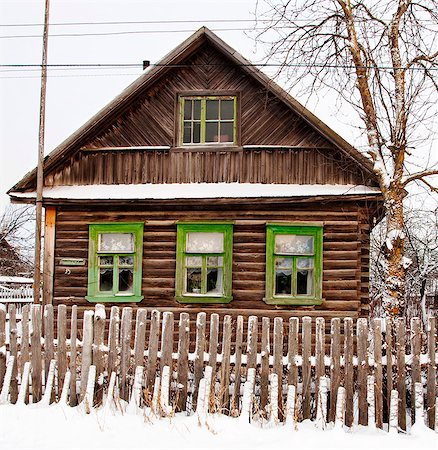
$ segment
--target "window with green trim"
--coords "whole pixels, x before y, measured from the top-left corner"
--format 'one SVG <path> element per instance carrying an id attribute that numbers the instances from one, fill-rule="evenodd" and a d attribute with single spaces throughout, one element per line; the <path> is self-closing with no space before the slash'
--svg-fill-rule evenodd
<path id="1" fill-rule="evenodd" d="M 141 296 L 143 231 L 144 223 L 113 223 L 109 224 L 89 224 L 88 291 L 87 300 L 93 302 L 139 302 L 144 297 Z"/>
<path id="2" fill-rule="evenodd" d="M 221 143 L 233 144 L 236 142 L 236 96 L 181 96 L 180 101 L 181 129 L 180 132 L 182 145 Z"/>
<path id="3" fill-rule="evenodd" d="M 177 228 L 177 255 L 176 278 L 176 299 L 183 303 L 228 303 L 232 298 L 231 294 L 232 270 L 232 224 L 216 223 L 178 223 Z"/>
<path id="4" fill-rule="evenodd" d="M 323 231 L 321 226 L 287 225 L 274 225 L 267 225 L 266 242 L 266 293 L 265 302 L 273 304 L 313 305 L 322 303 L 322 239 Z"/>

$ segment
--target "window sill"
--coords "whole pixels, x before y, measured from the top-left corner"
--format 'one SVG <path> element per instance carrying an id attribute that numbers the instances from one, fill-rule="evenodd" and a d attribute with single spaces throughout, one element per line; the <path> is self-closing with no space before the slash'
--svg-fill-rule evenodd
<path id="1" fill-rule="evenodd" d="M 232 302 L 232 296 L 224 297 L 226 296 L 210 296 L 196 295 L 192 296 L 188 295 L 184 295 L 182 296 L 176 296 L 175 298 L 177 302 L 181 303 L 194 304 L 198 303 L 199 304 L 226 304 Z"/>
<path id="2" fill-rule="evenodd" d="M 267 298 L 263 298 L 265 303 L 275 305 L 283 305 L 306 306 L 310 306 L 321 305 L 325 299 L 319 298 L 293 297 L 273 297 Z"/>
<path id="3" fill-rule="evenodd" d="M 117 296 L 87 296 L 85 297 L 87 301 L 94 303 L 103 303 L 108 302 L 119 303 L 123 303 L 140 302 L 144 297 L 145 296 L 131 295 L 122 296 L 124 295 L 121 295 Z"/>

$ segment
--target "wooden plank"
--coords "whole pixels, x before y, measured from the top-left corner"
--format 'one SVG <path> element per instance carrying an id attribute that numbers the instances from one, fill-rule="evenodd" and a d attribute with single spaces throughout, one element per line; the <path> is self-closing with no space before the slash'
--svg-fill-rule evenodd
<path id="1" fill-rule="evenodd" d="M 316 320 L 316 332 L 315 355 L 315 396 L 317 404 L 320 400 L 319 395 L 319 386 L 321 377 L 325 376 L 325 364 L 324 360 L 325 354 L 325 322 L 324 318 L 317 317 Z"/>
<path id="2" fill-rule="evenodd" d="M 354 384 L 353 351 L 354 353 L 353 330 L 353 322 L 351 318 L 345 318 L 344 321 L 344 376 L 345 400 L 345 425 L 348 427 L 352 427 L 354 416 L 353 406 Z"/>
<path id="3" fill-rule="evenodd" d="M 236 331 L 235 350 L 234 357 L 235 361 L 234 368 L 234 387 L 232 399 L 231 412 L 233 416 L 239 415 L 240 407 L 240 391 L 242 371 L 241 362 L 242 364 L 243 338 L 244 320 L 243 316 L 239 315 L 236 319 Z"/>
<path id="4" fill-rule="evenodd" d="M 212 373 L 210 399 L 210 406 L 215 402 L 215 384 L 217 376 L 217 357 L 218 349 L 219 327 L 219 314 L 213 313 L 210 317 L 210 328 L 209 349 L 208 351 L 209 355 L 209 359 L 208 364 L 212 369 Z"/>
<path id="5" fill-rule="evenodd" d="M 206 320 L 206 316 L 205 312 L 201 312 L 197 314 L 196 329 L 196 345 L 195 350 L 194 373 L 194 387 L 193 391 L 192 400 L 193 409 L 196 410 L 196 403 L 198 395 L 199 385 L 200 380 L 203 378 L 204 356 L 205 348 L 205 338 Z"/>
<path id="6" fill-rule="evenodd" d="M 0 392 L 2 388 L 6 371 L 6 310 L 5 306 L 1 304 L 0 307 Z"/>
<path id="7" fill-rule="evenodd" d="M 167 366 L 172 370 L 172 360 L 173 340 L 173 336 L 174 320 L 173 313 L 169 312 L 165 312 L 163 315 L 162 333 L 161 344 L 161 349 L 160 368 L 163 372 L 163 367 Z"/>
<path id="8" fill-rule="evenodd" d="M 90 366 L 92 365 L 92 357 L 93 335 L 93 311 L 89 310 L 84 311 L 83 322 L 83 336 L 82 353 L 81 372 L 80 395 L 80 400 L 83 401 L 87 390 L 87 386 L 89 375 Z"/>
<path id="9" fill-rule="evenodd" d="M 160 318 L 160 312 L 157 310 L 152 310 L 151 314 L 150 325 L 148 348 L 147 374 L 146 385 L 147 393 L 148 397 L 151 397 L 153 393 L 153 389 L 156 377 L 157 363 L 157 358 L 159 342 Z"/>
<path id="10" fill-rule="evenodd" d="M 383 429 L 383 377 L 382 354 L 382 348 L 383 344 L 382 339 L 382 319 L 376 317 L 373 321 L 374 361 L 375 399 L 375 413 L 376 427 L 382 429 Z"/>
<path id="11" fill-rule="evenodd" d="M 44 367 L 45 379 L 47 382 L 47 377 L 49 373 L 49 370 L 51 362 L 54 358 L 54 313 L 52 304 L 48 304 L 44 306 Z"/>
<path id="12" fill-rule="evenodd" d="M 32 399 L 33 403 L 40 401 L 42 397 L 42 355 L 41 342 L 42 334 L 41 313 L 41 309 L 40 305 L 32 305 L 32 323 L 31 346 L 32 355 L 31 360 L 32 371 L 31 369 L 32 379 Z"/>
<path id="13" fill-rule="evenodd" d="M 328 422 L 335 422 L 336 418 L 336 414 L 337 396 L 340 385 L 341 374 L 340 357 L 341 340 L 340 339 L 340 318 L 333 318 L 331 321 L 331 334 L 330 355 L 331 359 L 330 372 L 330 405 L 328 415 Z"/>
<path id="14" fill-rule="evenodd" d="M 396 344 L 397 366 L 397 380 L 398 402 L 398 425 L 401 430 L 406 431 L 406 366 L 405 362 L 406 346 L 405 334 L 406 332 L 405 322 L 403 318 L 398 318 L 396 324 Z"/>
<path id="15" fill-rule="evenodd" d="M 303 420 L 312 418 L 311 417 L 311 362 L 312 322 L 311 317 L 303 317 L 302 322 L 302 376 L 303 380 L 302 403 L 302 408 Z"/>
<path id="16" fill-rule="evenodd" d="M 177 367 L 177 378 L 179 389 L 179 393 L 177 403 L 177 411 L 186 411 L 187 396 L 188 378 L 189 365 L 188 364 L 189 345 L 190 327 L 189 313 L 182 313 L 181 312 L 179 322 L 178 358 Z"/>
<path id="17" fill-rule="evenodd" d="M 262 320 L 261 352 L 260 384 L 260 406 L 261 414 L 266 418 L 267 412 L 268 399 L 269 391 L 268 387 L 269 375 L 270 371 L 269 370 L 270 342 L 270 321 L 268 317 L 263 317 Z"/>
<path id="18" fill-rule="evenodd" d="M 247 345 L 246 355 L 247 357 L 247 369 L 252 368 L 256 369 L 257 360 L 257 356 L 258 324 L 258 316 L 250 316 L 248 319 Z"/>
<path id="19" fill-rule="evenodd" d="M 280 420 L 283 420 L 283 412 L 284 408 L 283 395 L 283 319 L 280 317 L 276 317 L 274 320 L 273 357 L 273 373 L 277 375 L 278 387 L 278 405 L 280 413 L 279 416 Z"/>
<path id="20" fill-rule="evenodd" d="M 357 332 L 357 355 L 358 361 L 357 372 L 358 394 L 358 402 L 359 412 L 358 423 L 364 426 L 368 425 L 368 410 L 367 395 L 368 365 L 368 354 L 367 350 L 368 336 L 368 332 L 367 319 L 362 318 L 358 319 L 356 324 Z"/>
<path id="21" fill-rule="evenodd" d="M 119 334 L 120 322 L 120 311 L 118 306 L 111 306 L 110 320 L 108 334 L 108 373 L 112 374 L 114 371 L 117 375 L 119 366 L 118 361 Z"/>
<path id="22" fill-rule="evenodd" d="M 92 363 L 96 369 L 96 382 L 94 392 L 94 401 L 96 406 L 102 405 L 105 370 L 104 363 L 104 350 L 103 352 L 105 330 L 106 314 L 105 307 L 101 304 L 95 304 L 94 323 L 93 327 L 94 331 Z"/>
<path id="23" fill-rule="evenodd" d="M 393 340 L 392 336 L 393 332 L 393 325 L 391 319 L 387 318 L 385 321 L 385 335 L 386 357 L 387 361 L 386 368 L 386 400 L 388 415 L 387 420 L 389 424 L 389 416 L 391 413 L 391 399 L 393 388 Z"/>
<path id="24" fill-rule="evenodd" d="M 13 366 L 11 382 L 10 383 L 10 401 L 13 405 L 17 402 L 18 396 L 18 353 L 17 330 L 16 306 L 12 304 L 8 307 L 9 317 L 9 349 L 10 355 L 14 357 L 15 362 Z"/>
<path id="25" fill-rule="evenodd" d="M 297 364 L 298 348 L 298 339 L 299 319 L 296 317 L 290 317 L 289 320 L 288 348 L 288 385 L 297 387 L 298 377 L 298 368 Z"/>
<path id="26" fill-rule="evenodd" d="M 219 406 L 221 411 L 225 413 L 229 413 L 230 409 L 230 399 L 229 395 L 230 377 L 230 359 L 231 351 L 232 317 L 229 315 L 225 315 L 223 321 L 223 329 L 222 352 L 222 358 L 220 381 L 220 387 Z"/>
<path id="27" fill-rule="evenodd" d="M 121 342 L 120 365 L 120 397 L 127 402 L 129 399 L 129 376 L 131 353 L 131 345 L 132 323 L 132 307 L 124 307 L 122 311 L 121 330 Z"/>
<path id="28" fill-rule="evenodd" d="M 54 272 L 55 262 L 54 258 L 55 250 L 55 233 L 56 211 L 56 207 L 50 206 L 45 206 L 45 219 L 44 242 L 44 254 L 43 265 L 44 269 L 43 274 L 43 305 L 52 304 L 53 302 Z"/>
<path id="29" fill-rule="evenodd" d="M 58 305 L 57 322 L 57 350 L 56 354 L 57 358 L 57 379 L 58 395 L 61 395 L 61 391 L 64 384 L 65 375 L 67 371 L 67 310 L 66 305 Z"/>
<path id="30" fill-rule="evenodd" d="M 70 340 L 70 355 L 69 370 L 71 375 L 70 382 L 70 398 L 69 403 L 72 407 L 76 406 L 78 402 L 77 395 L 76 383 L 77 373 L 77 334 L 77 306 L 73 305 L 71 312 Z"/>
<path id="31" fill-rule="evenodd" d="M 436 397 L 436 317 L 429 317 L 427 325 L 427 351 L 428 355 L 427 374 L 426 402 L 427 418 L 429 428 L 434 429 L 435 425 L 436 405 L 435 401 Z"/>
<path id="32" fill-rule="evenodd" d="M 411 321 L 410 337 L 411 345 L 411 354 L 412 358 L 411 367 L 411 420 L 414 424 L 416 420 L 415 414 L 416 394 L 416 383 L 421 383 L 421 365 L 420 361 L 421 347 L 421 323 L 419 318 L 412 318 Z"/>
<path id="33" fill-rule="evenodd" d="M 146 325 L 147 312 L 145 308 L 140 308 L 136 310 L 136 322 L 134 344 L 134 367 L 139 367 L 137 366 L 145 367 L 144 355 L 145 347 Z"/>
<path id="34" fill-rule="evenodd" d="M 29 330 L 30 308 L 31 305 L 27 304 L 22 307 L 21 333 L 20 356 L 20 366 L 22 371 L 26 362 L 30 362 L 30 337 Z M 25 401 L 28 402 L 28 393 L 27 391 Z M 1 387 L 1 381 L 0 383 L 0 389 Z"/>

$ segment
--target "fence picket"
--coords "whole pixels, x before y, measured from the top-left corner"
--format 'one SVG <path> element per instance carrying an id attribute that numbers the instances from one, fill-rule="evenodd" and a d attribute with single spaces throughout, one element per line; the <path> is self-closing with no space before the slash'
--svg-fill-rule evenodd
<path id="1" fill-rule="evenodd" d="M 60 395 L 64 383 L 65 375 L 67 371 L 67 352 L 66 339 L 67 341 L 66 332 L 67 310 L 66 305 L 58 305 L 57 322 L 57 350 L 56 354 L 57 358 L 58 378 L 57 382 L 58 386 L 58 394 Z"/>
<path id="2" fill-rule="evenodd" d="M 319 386 L 321 379 L 321 377 L 325 376 L 325 364 L 324 360 L 325 352 L 325 322 L 324 318 L 316 318 L 316 327 L 315 360 L 315 397 L 319 402 Z M 325 414 L 325 420 L 327 418 Z"/>
<path id="3" fill-rule="evenodd" d="M 353 322 L 351 318 L 344 318 L 344 376 L 345 398 L 345 424 L 348 428 L 352 426 L 354 418 L 353 402 L 354 392 L 354 379 L 353 356 Z"/>
<path id="4" fill-rule="evenodd" d="M 376 427 L 382 429 L 383 427 L 383 377 L 382 354 L 382 319 L 378 318 L 373 320 L 373 334 L 374 346 L 373 350 L 374 356 L 374 365 L 375 395 L 375 415 Z"/>
<path id="5" fill-rule="evenodd" d="M 416 383 L 420 383 L 421 379 L 421 367 L 420 363 L 421 341 L 421 326 L 419 318 L 412 318 L 411 321 L 410 339 L 411 341 L 411 354 L 412 358 L 411 365 L 411 420 L 414 424 L 416 419 L 415 414 L 416 410 L 414 406 L 416 403 Z"/>
<path id="6" fill-rule="evenodd" d="M 49 304 L 44 306 L 44 319 L 43 323 L 44 335 L 44 360 L 45 380 L 47 381 L 48 376 L 51 362 L 54 358 L 54 316 L 53 305 Z"/>
<path id="7" fill-rule="evenodd" d="M 359 412 L 358 423 L 361 425 L 366 426 L 368 423 L 367 391 L 368 363 L 367 345 L 368 343 L 368 332 L 367 319 L 359 318 L 357 321 L 357 355 L 358 361 L 357 365 L 358 395 Z"/>
<path id="8" fill-rule="evenodd" d="M 302 396 L 302 415 L 304 420 L 311 418 L 311 347 L 311 334 L 312 318 L 305 316 L 302 321 L 302 342 L 303 346 L 302 351 L 302 380 L 303 385 Z"/>
<path id="9" fill-rule="evenodd" d="M 235 414 L 239 411 L 240 405 L 240 396 L 241 376 L 242 370 L 241 366 L 243 343 L 243 335 L 244 321 L 243 316 L 238 316 L 236 320 L 236 329 L 235 350 L 234 357 L 235 361 L 234 366 L 234 387 L 232 399 L 232 404 L 231 409 L 233 414 Z"/>
<path id="10" fill-rule="evenodd" d="M 25 304 L 22 309 L 21 330 L 20 358 L 20 366 L 24 371 L 24 364 L 30 361 L 30 352 L 29 329 L 29 320 L 30 304 Z"/>
<path id="11" fill-rule="evenodd" d="M 399 317 L 396 323 L 396 345 L 397 367 L 397 378 L 398 404 L 398 423 L 399 427 L 402 431 L 406 431 L 406 379 L 405 356 L 405 320 Z"/>
<path id="12" fill-rule="evenodd" d="M 94 336 L 93 349 L 92 362 L 96 369 L 96 384 L 94 392 L 95 396 L 94 400 L 96 405 L 101 405 L 103 397 L 103 386 L 105 369 L 104 364 L 104 355 L 103 351 L 106 316 L 105 306 L 98 304 L 95 306 L 94 321 Z"/>
<path id="13" fill-rule="evenodd" d="M 6 309 L 4 305 L 0 304 L 0 391 L 2 388 L 6 371 L 6 313 Z"/>
<path id="14" fill-rule="evenodd" d="M 144 362 L 145 340 L 146 332 L 146 325 L 147 311 L 143 308 L 139 308 L 136 312 L 136 324 L 135 328 L 134 349 L 134 368 L 139 366 L 144 367 L 145 363 Z"/>
<path id="15" fill-rule="evenodd" d="M 121 346 L 120 369 L 120 396 L 123 400 L 128 401 L 129 399 L 129 395 L 128 376 L 130 368 L 131 350 L 132 319 L 132 307 L 124 307 L 122 311 L 121 334 Z"/>
<path id="16" fill-rule="evenodd" d="M 261 346 L 261 357 L 260 380 L 260 406 L 261 414 L 265 414 L 268 403 L 268 391 L 269 369 L 270 344 L 269 340 L 270 334 L 270 320 L 266 317 L 262 317 Z"/>
<path id="17" fill-rule="evenodd" d="M 219 324 L 219 315 L 215 313 L 210 315 L 210 327 L 209 350 L 208 349 L 209 357 L 208 364 L 212 369 L 212 378 L 210 381 L 211 392 L 209 393 L 208 398 L 210 398 L 210 404 L 212 404 L 212 400 L 214 403 L 215 387 L 215 382 L 217 375 L 217 360 L 218 346 Z"/>
<path id="18" fill-rule="evenodd" d="M 70 382 L 70 396 L 69 403 L 72 407 L 77 405 L 77 392 L 76 388 L 77 358 L 77 307 L 75 304 L 72 308 L 71 312 L 70 345 L 70 356 L 69 371 L 71 375 Z"/>
<path id="19" fill-rule="evenodd" d="M 190 328 L 189 313 L 180 313 L 179 330 L 178 355 L 177 370 L 179 390 L 177 405 L 178 411 L 183 411 L 186 409 L 187 399 L 188 368 L 189 339 L 190 333 Z"/>
<path id="20" fill-rule="evenodd" d="M 427 381 L 426 404 L 428 423 L 429 428 L 433 429 L 435 428 L 436 414 L 436 353 L 436 318 L 432 317 L 428 317 L 427 336 L 428 340 L 427 345 L 428 362 L 427 369 Z"/>
<path id="21" fill-rule="evenodd" d="M 80 394 L 80 398 L 81 402 L 83 401 L 87 390 L 87 384 L 89 380 L 89 370 L 92 363 L 92 356 L 93 334 L 93 311 L 88 310 L 84 312 L 83 325 L 83 333 L 82 354 L 81 373 Z"/>
<path id="22" fill-rule="evenodd" d="M 118 306 L 112 306 L 111 308 L 109 328 L 108 335 L 108 346 L 109 350 L 108 357 L 108 374 L 117 373 L 118 371 L 118 362 L 117 349 L 119 345 L 119 339 L 120 317 L 120 311 Z"/>
<path id="23" fill-rule="evenodd" d="M 340 372 L 341 368 L 340 363 L 340 349 L 341 345 L 340 336 L 340 318 L 333 318 L 331 321 L 331 339 L 330 354 L 331 358 L 330 375 L 330 406 L 328 416 L 328 422 L 335 422 L 336 416 L 337 395 L 340 384 Z"/>
<path id="24" fill-rule="evenodd" d="M 223 322 L 223 331 L 222 354 L 222 359 L 220 381 L 221 381 L 220 388 L 220 393 L 219 397 L 221 410 L 225 412 L 229 412 L 229 397 L 230 375 L 230 361 L 231 343 L 232 319 L 230 315 L 225 315 Z"/>
<path id="25" fill-rule="evenodd" d="M 298 373 L 297 359 L 298 353 L 298 337 L 299 319 L 295 317 L 291 317 L 289 320 L 288 350 L 288 385 L 297 387 Z"/>
<path id="26" fill-rule="evenodd" d="M 41 309 L 40 305 L 32 305 L 32 323 L 31 346 L 32 355 L 31 360 L 32 390 L 32 401 L 35 403 L 41 400 L 42 392 L 42 382 L 41 378 L 42 374 L 42 358 L 41 339 L 42 335 L 41 328 Z"/>
<path id="27" fill-rule="evenodd" d="M 158 349 L 159 341 L 160 319 L 160 312 L 157 310 L 153 310 L 151 313 L 150 326 L 148 349 L 147 374 L 146 383 L 147 395 L 152 396 L 154 388 L 154 384 L 156 380 L 157 358 Z"/>
<path id="28" fill-rule="evenodd" d="M 10 386 L 10 401 L 13 405 L 17 402 L 18 396 L 18 353 L 17 330 L 16 307 L 13 303 L 9 307 L 9 345 L 10 355 L 14 357 L 15 362 L 13 368 L 12 376 Z"/>
<path id="29" fill-rule="evenodd" d="M 194 373 L 194 387 L 193 391 L 192 400 L 193 409 L 196 410 L 196 402 L 198 397 L 199 383 L 203 376 L 204 357 L 205 345 L 206 314 L 207 313 L 201 312 L 197 314 L 196 329 L 196 345 L 195 350 Z"/>

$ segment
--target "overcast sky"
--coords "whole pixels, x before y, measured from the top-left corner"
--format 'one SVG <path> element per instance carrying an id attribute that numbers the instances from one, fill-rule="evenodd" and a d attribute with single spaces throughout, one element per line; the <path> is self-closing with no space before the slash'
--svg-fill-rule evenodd
<path id="1" fill-rule="evenodd" d="M 48 64 L 140 64 L 144 59 L 155 63 L 201 26 L 206 25 L 244 56 L 254 62 L 262 60 L 265 49 L 254 44 L 250 30 L 254 24 L 248 21 L 254 18 L 256 0 L 51 0 Z M 40 86 L 40 72 L 38 68 L 2 68 L 0 71 L 0 211 L 9 202 L 5 192 L 36 164 L 37 159 Z M 125 68 L 115 69 L 50 69 L 47 87 L 46 128 L 46 155 L 113 98 L 141 73 L 141 67 Z M 44 16 L 44 0 L 0 0 L 0 64 L 41 64 L 42 26 L 4 26 L 11 25 L 42 24 Z M 355 146 L 361 143 L 357 128 L 358 122 L 347 109 L 341 108 L 332 100 L 313 98 L 306 106 Z M 111 24 L 101 25 L 92 22 L 133 22 L 182 21 L 178 23 Z M 87 25 L 58 25 L 79 22 Z M 102 35 L 89 35 L 96 33 L 114 33 Z M 19 37 L 31 35 L 38 37 Z"/>

